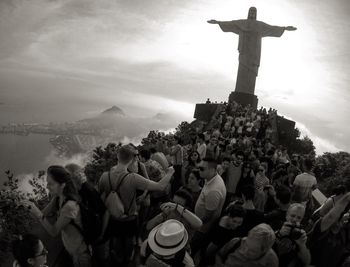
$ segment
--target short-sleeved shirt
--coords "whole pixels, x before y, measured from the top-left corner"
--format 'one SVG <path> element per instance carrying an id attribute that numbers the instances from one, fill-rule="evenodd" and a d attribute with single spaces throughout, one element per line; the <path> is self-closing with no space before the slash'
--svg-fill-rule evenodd
<path id="1" fill-rule="evenodd" d="M 213 217 L 210 221 L 203 225 L 200 231 L 205 233 L 208 232 L 214 222 L 219 218 L 225 201 L 226 195 L 226 188 L 223 180 L 218 174 L 209 181 L 207 181 L 203 187 L 200 195 L 196 203 L 195 209 L 195 213 L 199 218 L 203 218 L 205 216 L 206 210 L 214 211 Z"/>
<path id="2" fill-rule="evenodd" d="M 247 259 L 244 254 L 240 249 L 240 247 L 239 246 L 233 253 L 229 253 L 225 262 L 224 266 L 247 267 L 278 267 L 279 263 L 278 258 L 275 252 L 271 249 L 262 257 L 256 260 Z M 226 251 L 233 247 L 240 239 L 238 238 L 234 238 L 224 246 L 221 250 L 222 254 L 226 254 Z M 242 241 L 243 242 L 245 242 L 244 237 Z"/>
<path id="3" fill-rule="evenodd" d="M 317 185 L 317 181 L 315 177 L 312 175 L 308 173 L 302 173 L 296 177 L 293 184 L 294 190 L 293 200 L 297 201 L 298 202 L 306 202 L 310 200 L 311 198 L 312 191 L 313 187 Z"/>
<path id="4" fill-rule="evenodd" d="M 61 230 L 61 235 L 64 246 L 67 251 L 71 255 L 79 254 L 85 252 L 87 248 L 82 235 L 77 227 L 70 223 Z M 76 201 L 69 200 L 62 206 L 58 212 L 58 220 L 65 218 L 72 220 L 82 229 L 81 215 L 79 206 Z"/>
<path id="5" fill-rule="evenodd" d="M 125 178 L 120 186 L 119 191 L 119 195 L 123 203 L 125 210 L 129 210 L 129 215 L 135 214 L 137 209 L 136 202 L 136 190 L 143 190 L 141 191 L 147 190 L 150 180 L 149 180 L 138 174 L 134 173 L 129 173 Z M 106 197 L 110 192 L 111 190 L 109 182 L 108 174 L 106 171 L 101 177 L 99 183 L 99 189 L 100 193 L 105 193 Z M 115 189 L 119 183 L 121 178 L 127 173 L 125 172 L 116 171 L 113 167 L 110 174 L 113 189 Z"/>

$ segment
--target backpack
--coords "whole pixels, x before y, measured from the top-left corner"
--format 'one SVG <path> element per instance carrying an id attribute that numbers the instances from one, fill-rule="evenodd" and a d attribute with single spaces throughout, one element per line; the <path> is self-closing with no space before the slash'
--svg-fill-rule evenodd
<path id="1" fill-rule="evenodd" d="M 89 244 L 95 244 L 97 240 L 100 236 L 102 231 L 102 219 L 99 213 L 94 210 L 91 206 L 83 204 L 84 203 L 79 203 L 81 213 L 81 217 L 83 229 L 82 228 L 85 241 Z"/>
<path id="2" fill-rule="evenodd" d="M 116 188 L 114 190 L 111 181 L 110 172 L 109 170 L 108 175 L 109 183 L 111 190 L 107 197 L 106 196 L 105 203 L 106 207 L 110 214 L 112 218 L 117 219 L 121 219 L 127 217 L 133 202 L 135 195 L 134 195 L 129 207 L 127 211 L 125 211 L 124 205 L 119 195 L 119 189 L 124 180 L 129 173 L 126 173 L 120 180 Z"/>
<path id="3" fill-rule="evenodd" d="M 91 245 L 95 244 L 100 236 L 102 229 L 102 219 L 99 213 L 94 210 L 90 205 L 86 204 L 81 201 L 78 201 L 77 204 L 79 205 L 81 217 L 82 227 L 75 223 L 73 219 L 69 223 L 74 226 L 80 233 L 83 237 L 84 241 L 88 246 Z M 65 205 L 68 200 L 67 200 L 63 203 L 61 208 Z"/>

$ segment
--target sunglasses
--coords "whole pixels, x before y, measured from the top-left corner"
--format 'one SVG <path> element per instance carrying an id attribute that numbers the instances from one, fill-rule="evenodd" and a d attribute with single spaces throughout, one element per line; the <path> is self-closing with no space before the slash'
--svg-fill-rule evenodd
<path id="1" fill-rule="evenodd" d="M 198 170 L 201 171 L 205 171 L 205 167 L 198 167 Z"/>
<path id="2" fill-rule="evenodd" d="M 42 251 L 40 254 L 34 256 L 36 259 L 36 257 L 45 256 L 49 253 L 48 252 L 44 247 Z"/>
<path id="3" fill-rule="evenodd" d="M 259 173 L 261 171 L 264 171 L 264 169 L 258 169 Z"/>

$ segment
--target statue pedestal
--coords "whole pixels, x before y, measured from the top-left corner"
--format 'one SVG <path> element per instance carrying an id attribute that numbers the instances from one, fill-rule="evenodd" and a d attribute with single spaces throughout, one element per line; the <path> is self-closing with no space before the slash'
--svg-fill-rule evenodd
<path id="1" fill-rule="evenodd" d="M 234 101 L 243 106 L 245 106 L 249 105 L 255 109 L 257 109 L 258 101 L 258 99 L 256 95 L 240 92 L 231 92 L 230 96 L 229 97 L 229 102 L 230 102 Z"/>

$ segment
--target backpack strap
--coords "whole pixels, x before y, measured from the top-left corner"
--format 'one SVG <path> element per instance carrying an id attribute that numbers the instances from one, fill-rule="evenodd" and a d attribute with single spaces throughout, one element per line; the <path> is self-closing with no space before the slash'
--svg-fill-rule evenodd
<path id="1" fill-rule="evenodd" d="M 108 175 L 110 190 L 113 191 L 117 192 L 119 189 L 119 188 L 126 177 L 129 173 L 129 172 L 124 175 L 120 180 L 115 190 L 113 190 L 112 182 L 111 181 L 111 174 L 110 176 L 111 171 L 109 169 Z"/>
<path id="2" fill-rule="evenodd" d="M 131 208 L 131 207 L 136 195 L 136 193 L 134 193 L 133 198 L 132 198 L 128 208 L 126 212 L 125 210 L 125 214 L 128 215 Z M 130 173 L 129 172 L 122 177 L 120 182 L 117 188 L 116 187 L 116 192 L 118 191 L 121 185 L 124 180 Z"/>
<path id="3" fill-rule="evenodd" d="M 224 262 L 226 261 L 229 254 L 233 253 L 240 247 L 242 242 L 242 238 L 238 238 L 240 239 L 232 246 L 233 247 L 229 249 L 225 255 L 221 255 L 223 256 Z"/>
<path id="4" fill-rule="evenodd" d="M 114 191 L 118 193 L 119 189 L 122 184 L 124 180 L 130 173 L 128 171 L 120 180 L 120 181 L 117 186 L 115 190 Z M 136 195 L 136 193 L 134 193 L 133 197 L 126 212 L 124 213 L 127 215 L 128 215 L 131 208 L 131 207 Z M 111 190 L 113 190 L 112 184 L 111 182 L 110 171 L 108 172 L 109 182 Z"/>
<path id="5" fill-rule="evenodd" d="M 124 180 L 130 173 L 128 171 L 121 179 L 115 191 L 117 191 L 115 192 L 119 191 L 119 189 L 122 184 Z"/>

